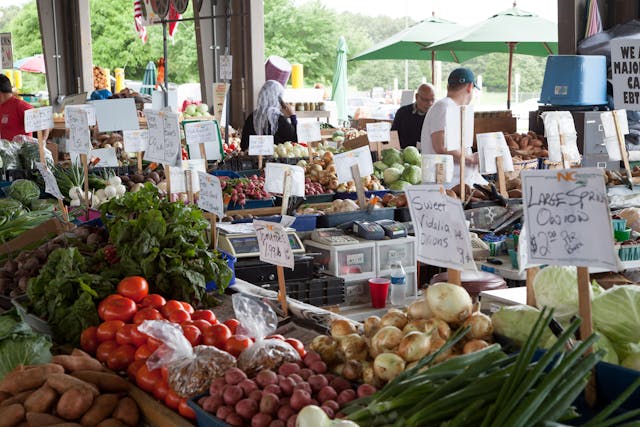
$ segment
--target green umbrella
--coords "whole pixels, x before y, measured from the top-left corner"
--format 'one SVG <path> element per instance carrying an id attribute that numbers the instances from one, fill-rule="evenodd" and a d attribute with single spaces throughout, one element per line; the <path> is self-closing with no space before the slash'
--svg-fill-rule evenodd
<path id="1" fill-rule="evenodd" d="M 142 87 L 140 91 L 141 94 L 152 95 L 156 82 L 157 75 L 156 72 L 156 67 L 153 61 L 149 61 L 147 65 L 143 76 Z"/>
<path id="2" fill-rule="evenodd" d="M 514 53 L 537 56 L 547 56 L 558 52 L 558 33 L 557 24 L 540 17 L 535 14 L 518 9 L 514 3 L 513 7 L 497 14 L 484 21 L 450 35 L 430 45 L 428 49 L 441 50 L 470 51 L 487 53 L 500 52 L 509 53 L 508 90 L 507 105 L 510 109 L 511 97 L 512 58 Z"/>
<path id="3" fill-rule="evenodd" d="M 332 85 L 332 92 L 331 99 L 336 102 L 338 117 L 339 120 L 344 121 L 348 120 L 347 105 L 347 89 L 348 85 L 347 78 L 347 45 L 344 37 L 340 36 L 337 49 L 336 64 L 334 70 Z"/>
<path id="4" fill-rule="evenodd" d="M 448 62 L 463 62 L 481 54 L 467 51 L 443 50 L 429 52 L 427 48 L 430 44 L 464 28 L 461 25 L 433 16 L 407 28 L 384 40 L 350 60 L 381 60 L 385 59 L 408 60 L 415 60 L 432 59 L 432 81 L 434 84 L 434 69 L 436 60 Z"/>

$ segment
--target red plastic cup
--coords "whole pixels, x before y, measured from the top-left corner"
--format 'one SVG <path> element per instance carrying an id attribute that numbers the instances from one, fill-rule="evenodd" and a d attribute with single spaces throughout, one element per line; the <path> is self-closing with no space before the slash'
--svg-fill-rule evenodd
<path id="1" fill-rule="evenodd" d="M 381 278 L 373 278 L 368 280 L 372 304 L 372 308 L 384 308 L 386 305 L 386 303 L 390 281 L 389 279 Z"/>

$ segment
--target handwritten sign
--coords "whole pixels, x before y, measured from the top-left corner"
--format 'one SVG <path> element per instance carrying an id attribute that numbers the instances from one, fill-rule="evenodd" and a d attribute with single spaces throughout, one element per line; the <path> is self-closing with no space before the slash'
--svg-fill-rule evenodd
<path id="1" fill-rule="evenodd" d="M 577 147 L 577 135 L 574 122 L 573 117 L 569 111 L 549 111 L 541 114 L 544 123 L 545 135 L 547 138 L 549 150 L 549 161 L 558 163 L 563 161 L 563 158 L 568 161 L 573 162 L 580 162 L 581 156 Z"/>
<path id="2" fill-rule="evenodd" d="M 29 109 L 24 112 L 24 122 L 25 132 L 29 133 L 54 128 L 53 113 L 53 109 L 49 105 L 48 107 L 44 107 Z"/>
<path id="3" fill-rule="evenodd" d="M 96 167 L 117 167 L 120 165 L 117 157 L 115 148 L 111 147 L 96 149 L 92 150 L 89 154 L 92 161 L 95 159 L 99 159 L 98 163 L 95 164 Z"/>
<path id="4" fill-rule="evenodd" d="M 233 73 L 233 59 L 231 55 L 220 55 L 219 59 L 220 69 L 220 80 L 231 80 Z"/>
<path id="5" fill-rule="evenodd" d="M 640 40 L 636 38 L 617 38 L 610 41 L 611 57 L 611 67 L 614 105 L 615 109 L 626 109 L 635 111 L 640 110 L 640 75 L 638 71 L 638 61 L 640 57 Z"/>
<path id="6" fill-rule="evenodd" d="M 91 101 L 90 105 L 94 106 L 96 113 L 96 117 L 98 128 L 102 132 L 125 130 L 135 130 L 139 129 L 139 124 L 135 102 L 134 98 L 121 98 L 119 99 L 111 99 Z"/>
<path id="7" fill-rule="evenodd" d="M 503 132 L 492 132 L 490 133 L 480 133 L 476 135 L 479 157 L 479 169 L 481 174 L 493 174 L 497 173 L 496 158 L 502 155 L 503 169 L 506 172 L 511 172 L 514 170 L 512 157 L 504 136 Z"/>
<path id="8" fill-rule="evenodd" d="M 615 110 L 615 111 L 601 112 L 601 120 L 604 133 L 603 138 L 610 161 L 621 161 L 622 159 L 616 126 L 616 120 L 620 129 L 621 138 L 624 140 L 624 135 L 629 134 L 629 128 L 626 110 Z M 616 119 L 614 120 L 613 114 L 616 114 Z"/>
<path id="9" fill-rule="evenodd" d="M 474 126 L 474 114 L 473 107 L 469 106 L 465 106 L 464 111 L 464 117 L 462 117 L 461 106 L 454 105 L 456 106 L 450 106 L 446 109 L 444 134 L 445 140 L 445 146 L 447 151 L 460 150 L 461 144 L 461 120 L 463 121 L 464 129 L 464 133 L 462 136 L 464 143 L 464 147 L 470 148 L 473 144 Z"/>
<path id="10" fill-rule="evenodd" d="M 528 245 L 528 262 L 532 264 L 602 267 L 612 271 L 617 271 L 617 257 L 614 251 L 613 235 L 603 171 L 595 168 L 560 170 L 534 170 L 523 171 L 521 175 L 523 195 L 524 221 L 529 234 Z"/>
<path id="11" fill-rule="evenodd" d="M 171 166 L 181 167 L 180 144 L 180 134 L 178 113 L 162 112 L 155 110 L 147 110 L 145 114 L 147 118 L 148 130 L 148 145 L 143 158 L 148 161 L 160 163 Z"/>
<path id="12" fill-rule="evenodd" d="M 130 153 L 146 151 L 148 145 L 149 137 L 149 133 L 147 129 L 140 129 L 138 130 L 124 130 L 123 135 L 124 147 L 125 151 Z"/>
<path id="13" fill-rule="evenodd" d="M 199 176 L 199 172 L 206 172 L 203 162 L 200 160 L 183 160 L 180 167 L 175 166 L 170 168 L 170 176 L 172 193 L 183 193 L 188 191 L 185 171 L 191 170 L 192 190 L 195 193 L 200 191 Z"/>
<path id="14" fill-rule="evenodd" d="M 259 258 L 261 261 L 294 269 L 294 259 L 293 252 L 290 245 L 289 238 L 285 229 L 281 224 L 265 221 L 255 220 L 254 223 L 260 253 Z"/>
<path id="15" fill-rule="evenodd" d="M 334 162 L 339 183 L 344 183 L 354 179 L 351 172 L 351 166 L 358 164 L 360 175 L 364 177 L 373 173 L 373 164 L 369 147 L 366 146 L 335 155 L 334 158 Z"/>
<path id="16" fill-rule="evenodd" d="M 70 128 L 69 133 L 68 145 L 67 147 L 70 153 L 81 154 L 89 154 L 92 148 L 89 129 L 88 127 L 84 128 L 77 128 L 73 127 L 75 128 Z"/>
<path id="17" fill-rule="evenodd" d="M 224 208 L 223 197 L 219 178 L 204 172 L 199 172 L 198 175 L 200 186 L 200 194 L 197 203 L 201 209 L 212 213 L 216 215 L 220 218 L 224 217 Z"/>
<path id="18" fill-rule="evenodd" d="M 375 123 L 367 123 L 366 126 L 367 131 L 367 135 L 369 142 L 386 142 L 390 140 L 390 123 L 386 122 L 379 122 Z"/>
<path id="19" fill-rule="evenodd" d="M 11 33 L 0 33 L 0 68 L 7 70 L 13 69 L 13 59 L 12 44 Z"/>
<path id="20" fill-rule="evenodd" d="M 205 154 L 208 160 L 220 160 L 222 157 L 220 135 L 217 122 L 213 121 L 200 121 L 196 122 L 189 122 L 184 124 L 185 137 L 186 141 L 189 146 L 190 154 L 190 159 L 201 159 L 199 144 L 203 143 L 205 146 Z"/>
<path id="21" fill-rule="evenodd" d="M 406 191 L 418 246 L 417 259 L 426 264 L 459 270 L 476 270 L 470 239 L 462 206 L 461 201 L 442 194 L 440 185 L 421 185 L 409 187 Z"/>
<path id="22" fill-rule="evenodd" d="M 435 183 L 437 178 L 437 164 L 444 164 L 444 174 L 445 172 L 444 182 L 447 183 L 453 181 L 454 169 L 454 161 L 452 155 L 432 154 L 422 154 L 422 179 L 423 183 Z"/>
<path id="23" fill-rule="evenodd" d="M 54 175 L 45 165 L 39 162 L 36 162 L 36 167 L 40 173 L 44 181 L 45 185 L 45 192 L 52 195 L 57 199 L 64 199 L 64 197 L 61 193 Z"/>
<path id="24" fill-rule="evenodd" d="M 272 135 L 249 135 L 249 155 L 273 155 L 274 151 L 274 140 Z"/>
<path id="25" fill-rule="evenodd" d="M 306 122 L 298 122 L 296 130 L 299 142 L 313 142 L 322 140 L 320 128 L 320 123 L 317 121 L 310 121 Z"/>
<path id="26" fill-rule="evenodd" d="M 86 126 L 94 126 L 96 123 L 96 119 L 95 106 L 88 104 L 82 105 L 69 105 L 65 107 L 65 127 L 69 128 L 78 127 L 82 127 L 85 122 L 85 118 L 82 118 L 80 123 L 74 122 L 74 117 L 77 122 L 77 118 L 80 117 L 80 113 L 84 112 L 86 116 Z"/>
<path id="27" fill-rule="evenodd" d="M 230 87 L 230 83 L 214 83 L 213 88 L 213 97 L 214 103 L 213 108 L 214 112 L 214 116 L 218 123 L 222 123 L 223 112 L 225 109 L 226 101 L 228 92 Z"/>
<path id="28" fill-rule="evenodd" d="M 304 169 L 299 166 L 290 165 L 278 163 L 267 163 L 265 170 L 265 191 L 277 194 L 284 194 L 284 183 L 285 173 L 288 172 L 291 174 L 289 179 L 290 195 L 303 197 L 305 194 L 305 184 Z"/>

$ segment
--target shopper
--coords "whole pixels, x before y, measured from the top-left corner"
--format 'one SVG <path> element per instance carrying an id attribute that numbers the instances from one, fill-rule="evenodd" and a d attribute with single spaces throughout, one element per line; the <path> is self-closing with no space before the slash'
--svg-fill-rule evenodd
<path id="1" fill-rule="evenodd" d="M 451 154 L 454 159 L 454 174 L 453 181 L 446 186 L 450 188 L 460 183 L 460 150 L 447 151 L 445 145 L 445 136 L 446 114 L 447 109 L 453 106 L 468 105 L 472 100 L 474 90 L 477 86 L 473 72 L 467 68 L 457 68 L 451 72 L 448 78 L 447 96 L 434 104 L 429 110 L 425 117 L 421 135 L 422 154 Z M 478 153 L 472 153 L 470 149 L 464 154 L 465 166 L 465 183 L 471 186 L 475 183 L 486 184 L 486 182 L 478 172 Z"/>
<path id="2" fill-rule="evenodd" d="M 284 88 L 279 82 L 272 80 L 268 80 L 262 87 L 258 95 L 257 108 L 246 120 L 242 130 L 241 147 L 242 150 L 247 150 L 249 146 L 249 135 L 273 135 L 275 144 L 286 142 L 297 142 L 297 136 L 296 132 L 297 118 L 291 106 L 283 101 Z"/>
<path id="3" fill-rule="evenodd" d="M 29 109 L 33 108 L 30 104 L 14 96 L 11 82 L 7 76 L 0 74 L 0 139 L 12 140 L 16 135 L 25 135 L 24 122 L 24 112 Z"/>
<path id="4" fill-rule="evenodd" d="M 434 103 L 435 99 L 435 93 L 433 88 L 430 84 L 424 83 L 419 86 L 415 95 L 415 102 L 404 106 L 397 110 L 391 129 L 397 131 L 401 148 L 409 146 L 415 146 L 421 141 L 421 132 L 426 114 Z"/>

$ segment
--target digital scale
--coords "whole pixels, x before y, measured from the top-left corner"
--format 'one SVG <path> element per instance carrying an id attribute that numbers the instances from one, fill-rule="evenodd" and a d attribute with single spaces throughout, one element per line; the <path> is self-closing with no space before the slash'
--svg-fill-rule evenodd
<path id="1" fill-rule="evenodd" d="M 227 233 L 222 230 L 219 235 L 217 244 L 218 248 L 230 254 L 236 258 L 241 258 L 260 257 L 259 248 L 256 234 L 235 233 Z M 295 230 L 287 231 L 287 233 L 291 247 L 294 254 L 305 254 L 305 249 Z"/>

